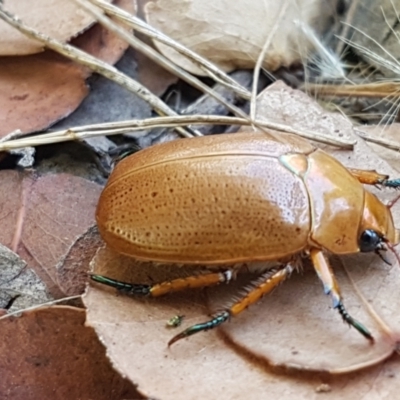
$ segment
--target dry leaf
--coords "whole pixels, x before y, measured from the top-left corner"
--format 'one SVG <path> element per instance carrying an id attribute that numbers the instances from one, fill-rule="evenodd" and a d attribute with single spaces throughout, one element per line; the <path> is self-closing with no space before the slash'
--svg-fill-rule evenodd
<path id="1" fill-rule="evenodd" d="M 167 89 L 170 85 L 174 84 L 179 80 L 176 76 L 167 71 L 150 59 L 144 55 L 138 52 L 136 53 L 136 57 L 138 65 L 138 79 L 142 85 L 143 85 L 153 93 L 158 96 L 162 96 L 162 95 Z"/>
<path id="2" fill-rule="evenodd" d="M 109 64 L 114 64 L 121 58 L 125 51 L 129 46 L 127 42 L 117 36 L 106 28 L 99 24 L 95 24 L 95 25 L 72 41 L 71 44 L 101 60 Z M 131 14 L 136 15 L 136 7 L 135 0 L 117 0 L 113 2 L 114 6 L 118 7 Z M 88 70 L 89 75 L 92 72 Z"/>
<path id="3" fill-rule="evenodd" d="M 80 295 L 84 292 L 88 278 L 88 266 L 98 250 L 103 244 L 103 242 L 98 231 L 97 226 L 92 226 L 72 244 L 67 253 L 62 258 L 57 266 L 57 282 L 62 291 L 68 296 Z"/>
<path id="4" fill-rule="evenodd" d="M 0 308 L 6 308 L 10 312 L 16 311 L 22 309 L 35 305 L 42 304 L 52 299 L 47 292 L 45 285 L 31 269 L 27 268 L 26 263 L 22 260 L 14 253 L 5 246 L 0 245 Z"/>
<path id="5" fill-rule="evenodd" d="M 48 51 L 44 54 L 21 57 L 2 57 L 0 64 L 0 137 L 18 129 L 25 133 L 46 128 L 51 124 L 69 114 L 76 109 L 88 92 L 84 79 L 85 74 L 81 67 L 65 61 L 52 52 Z"/>
<path id="6" fill-rule="evenodd" d="M 23 174 L 13 171 L 0 171 L 0 178 L 3 190 L 1 191 L 0 206 L 2 221 L 2 228 L 0 232 L 0 242 L 18 253 L 46 284 L 48 288 L 54 296 L 58 297 L 64 295 L 56 285 L 56 266 L 62 256 L 66 254 L 72 243 L 94 223 L 94 212 L 100 191 L 100 186 L 81 178 L 66 174 L 48 175 L 38 178 L 28 173 Z"/>
<path id="7" fill-rule="evenodd" d="M 115 294 L 114 290 L 91 284 L 84 301 L 88 309 L 88 323 L 95 328 L 117 370 L 136 384 L 147 395 L 165 399 L 186 398 L 235 398 L 258 399 L 264 397 L 267 386 L 270 398 L 308 398 L 320 391 L 321 383 L 329 385 L 331 391 L 324 394 L 329 398 L 347 398 L 357 393 L 357 397 L 370 395 L 395 397 L 400 383 L 390 377 L 400 374 L 399 360 L 383 362 L 396 352 L 400 334 L 400 323 L 397 317 L 400 301 L 397 295 L 400 279 L 399 267 L 393 255 L 388 255 L 395 266 L 389 267 L 377 257 L 361 255 L 342 257 L 333 264 L 345 297 L 344 303 L 351 314 L 363 321 L 376 337 L 376 343 L 372 346 L 357 332 L 343 324 L 337 312 L 331 309 L 330 299 L 324 295 L 322 286 L 312 268 L 306 268 L 303 274 L 297 274 L 258 304 L 217 330 L 196 335 L 167 348 L 167 341 L 175 334 L 165 327 L 166 321 L 174 315 L 185 315 L 184 325 L 188 326 L 206 320 L 209 312 L 217 309 L 238 294 L 238 289 L 244 281 L 204 291 L 193 291 L 156 299 L 137 299 Z M 293 90 L 278 82 L 262 93 L 258 101 L 258 118 L 268 118 L 304 129 L 347 138 L 355 138 L 351 124 L 340 115 L 326 112 L 303 93 Z M 192 273 L 194 267 L 170 267 L 139 263 L 105 249 L 99 252 L 94 262 L 95 272 L 126 281 L 139 282 L 159 281 Z M 354 151 L 325 148 L 349 167 L 373 169 L 392 174 L 393 170 L 359 139 Z M 273 365 L 297 370 L 289 376 L 283 375 L 276 377 Z M 344 373 L 381 363 L 372 370 L 358 372 L 357 376 Z M 378 195 L 383 200 L 395 197 L 395 193 L 383 189 Z M 400 225 L 399 206 L 393 209 L 395 222 Z M 343 272 L 341 265 L 346 265 L 352 281 Z M 377 315 L 369 313 L 364 300 L 373 308 Z M 327 371 L 344 376 L 328 376 L 320 373 Z"/>
<path id="8" fill-rule="evenodd" d="M 368 134 L 369 136 L 395 143 L 400 146 L 399 134 L 400 128 L 400 123 L 394 123 L 389 125 L 385 126 L 376 125 L 364 126 L 358 128 L 359 130 Z M 368 146 L 373 149 L 375 153 L 388 162 L 392 167 L 396 169 L 397 175 L 392 176 L 391 178 L 396 179 L 400 174 L 400 161 L 399 152 L 390 149 L 383 146 L 371 143 L 368 143 Z"/>
<path id="9" fill-rule="evenodd" d="M 326 29 L 335 7 L 319 0 L 304 0 L 298 1 L 288 0 L 288 7 L 281 21 L 277 20 L 284 2 L 258 0 L 249 2 L 245 0 L 236 1 L 220 0 L 211 3 L 198 0 L 178 1 L 164 0 L 158 0 L 145 5 L 146 18 L 149 24 L 211 61 L 225 71 L 244 68 L 253 68 L 265 43 L 278 23 L 278 28 L 266 53 L 264 67 L 270 70 L 275 70 L 282 66 L 289 66 L 301 60 L 312 47 L 302 31 L 301 24 L 322 30 Z M 157 48 L 166 56 L 171 59 L 178 65 L 195 74 L 203 75 L 204 73 L 199 67 L 169 47 L 154 41 Z"/>
<path id="10" fill-rule="evenodd" d="M 17 1 L 11 0 L 4 0 L 3 5 L 4 9 L 20 18 L 25 24 L 55 39 L 65 42 L 75 37 L 92 24 L 94 23 L 93 17 L 84 10 L 71 1 L 53 0 L 21 0 Z M 25 55 L 37 53 L 43 51 L 43 44 L 28 38 L 14 28 L 10 26 L 4 21 L 0 21 L 0 55 L 6 56 L 17 55 Z"/>
<path id="11" fill-rule="evenodd" d="M 132 385 L 116 373 L 111 367 L 105 355 L 104 348 L 97 339 L 92 329 L 84 326 L 85 314 L 83 310 L 71 307 L 56 306 L 23 313 L 20 317 L 9 317 L 0 321 L 0 334 L 2 338 L 0 345 L 0 351 L 2 355 L 0 362 L 0 398 L 4 400 L 26 400 L 49 399 L 57 400 L 74 399 L 118 400 L 127 399 L 138 399 L 142 398 Z"/>

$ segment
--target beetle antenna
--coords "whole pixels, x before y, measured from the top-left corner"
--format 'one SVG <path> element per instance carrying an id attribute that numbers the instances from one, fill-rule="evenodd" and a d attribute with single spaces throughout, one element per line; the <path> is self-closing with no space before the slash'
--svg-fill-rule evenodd
<path id="1" fill-rule="evenodd" d="M 386 243 L 387 246 L 389 250 L 393 251 L 392 252 L 395 256 L 398 263 L 399 266 L 400 264 L 400 257 L 396 250 L 395 250 L 394 246 L 389 243 Z"/>
<path id="2" fill-rule="evenodd" d="M 393 207 L 400 198 L 400 194 L 397 196 L 392 200 L 387 203 L 387 206 L 390 210 Z"/>

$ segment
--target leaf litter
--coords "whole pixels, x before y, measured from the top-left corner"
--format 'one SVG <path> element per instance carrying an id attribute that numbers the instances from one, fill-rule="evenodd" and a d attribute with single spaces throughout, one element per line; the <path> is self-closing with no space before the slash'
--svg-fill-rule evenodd
<path id="1" fill-rule="evenodd" d="M 329 299 L 323 296 L 321 287 L 313 272 L 306 269 L 303 276 L 297 275 L 261 303 L 220 330 L 197 336 L 180 343 L 167 352 L 166 344 L 172 333 L 165 328 L 165 322 L 175 315 L 186 314 L 185 325 L 204 319 L 209 311 L 231 296 L 233 288 L 224 287 L 211 291 L 177 295 L 162 299 L 141 301 L 115 295 L 114 291 L 90 287 L 88 301 L 91 305 L 89 317 L 96 320 L 96 327 L 117 370 L 128 376 L 132 382 L 139 383 L 142 391 L 163 398 L 178 397 L 197 398 L 201 395 L 224 398 L 247 397 L 260 398 L 267 384 L 270 395 L 292 395 L 299 398 L 323 391 L 332 396 L 353 394 L 379 397 L 390 392 L 394 396 L 397 389 L 394 377 L 398 372 L 398 362 L 391 360 L 372 370 L 358 372 L 357 376 L 330 377 L 319 372 L 329 370 L 340 373 L 365 366 L 365 361 L 372 363 L 385 358 L 394 351 L 398 331 L 393 310 L 397 305 L 395 293 L 397 269 L 383 266 L 380 260 L 359 256 L 340 260 L 352 274 L 355 285 L 361 289 L 365 300 L 371 302 L 382 320 L 370 315 L 362 307 L 363 296 L 354 296 L 354 284 L 346 281 L 346 274 L 338 273 L 344 291 L 347 308 L 370 325 L 379 340 L 375 353 L 367 349 L 359 336 L 342 325 L 337 314 L 329 308 Z M 268 114 L 268 109 L 277 120 L 301 125 L 308 128 L 352 137 L 352 127 L 338 118 L 331 119 L 320 109 L 310 106 L 310 100 L 278 86 L 269 93 L 273 101 L 261 114 Z M 175 268 L 171 271 L 147 264 L 132 264 L 132 260 L 101 250 L 96 257 L 98 271 L 117 278 L 128 278 L 133 281 L 160 280 L 175 273 L 190 273 L 188 268 Z M 301 370 L 313 369 L 318 372 L 311 375 L 293 373 L 291 377 L 271 375 L 269 367 L 273 363 L 298 366 Z M 373 153 L 363 153 L 367 149 L 357 146 L 364 165 L 387 172 L 392 172 L 385 163 L 373 157 Z M 358 160 L 348 152 L 336 152 L 336 156 L 355 167 Z M 290 96 L 305 102 L 299 109 L 291 107 Z M 275 341 L 275 349 L 271 357 L 268 341 Z M 321 340 L 317 343 L 311 341 L 317 331 Z M 108 322 L 112 329 L 103 329 Z M 250 329 L 242 331 L 243 324 Z M 265 338 L 260 346 L 260 337 Z M 342 350 L 335 353 L 340 345 Z M 110 302 L 108 307 L 103 301 Z M 327 347 L 331 350 L 325 353 Z"/>

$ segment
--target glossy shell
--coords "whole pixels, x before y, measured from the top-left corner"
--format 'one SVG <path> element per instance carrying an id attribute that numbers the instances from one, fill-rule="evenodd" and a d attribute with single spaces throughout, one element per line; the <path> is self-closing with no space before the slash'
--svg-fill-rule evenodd
<path id="1" fill-rule="evenodd" d="M 307 142 L 296 137 L 282 134 L 282 142 L 275 141 L 261 133 L 242 133 L 230 135 L 219 135 L 176 141 L 145 149 L 121 161 L 112 173 L 99 201 L 96 217 L 100 232 L 105 241 L 118 252 L 140 259 L 164 262 L 196 264 L 200 263 L 217 264 L 261 260 L 278 260 L 312 247 L 324 248 L 338 254 L 357 252 L 360 229 L 365 227 L 364 215 L 365 191 L 362 185 L 336 160 L 321 150 L 317 150 Z M 387 225 L 393 224 L 390 213 L 382 203 L 377 200 L 384 210 Z"/>

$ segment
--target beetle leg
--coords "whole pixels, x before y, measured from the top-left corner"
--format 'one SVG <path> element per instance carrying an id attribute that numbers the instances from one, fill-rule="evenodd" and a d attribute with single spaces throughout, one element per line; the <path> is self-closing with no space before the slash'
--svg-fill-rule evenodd
<path id="1" fill-rule="evenodd" d="M 348 168 L 349 172 L 356 178 L 357 178 L 360 183 L 372 185 L 380 185 L 391 188 L 400 188 L 400 179 L 395 179 L 389 180 L 389 175 L 380 174 L 375 171 L 363 170 L 358 169 L 354 169 Z"/>
<path id="2" fill-rule="evenodd" d="M 112 279 L 101 275 L 91 274 L 90 276 L 93 281 L 116 288 L 117 290 L 126 294 L 144 296 L 158 297 L 168 293 L 178 292 L 187 289 L 199 288 L 203 287 L 216 285 L 224 282 L 228 282 L 232 279 L 233 273 L 229 270 L 224 272 L 210 273 L 185 277 L 152 285 L 150 284 L 133 284 Z"/>
<path id="3" fill-rule="evenodd" d="M 238 301 L 232 305 L 229 309 L 223 310 L 210 320 L 203 323 L 196 324 L 188 328 L 175 336 L 168 342 L 168 347 L 179 340 L 202 331 L 206 331 L 214 328 L 220 325 L 230 319 L 230 317 L 236 316 L 245 310 L 246 308 L 260 300 L 263 296 L 271 291 L 288 277 L 294 269 L 294 265 L 288 264 L 286 266 L 278 270 L 273 271 L 272 276 L 270 271 L 265 279 L 256 284 L 254 288 Z"/>
<path id="4" fill-rule="evenodd" d="M 389 176 L 388 175 L 380 174 L 375 171 L 371 170 L 367 170 L 348 168 L 349 171 L 360 183 L 372 185 L 383 184 L 388 181 Z"/>
<path id="5" fill-rule="evenodd" d="M 337 281 L 328 262 L 325 257 L 322 251 L 314 248 L 310 250 L 310 257 L 316 272 L 323 284 L 325 293 L 331 296 L 333 303 L 333 307 L 338 310 L 344 321 L 359 331 L 364 337 L 373 342 L 374 340 L 367 328 L 348 314 L 342 302 L 342 299 Z"/>

